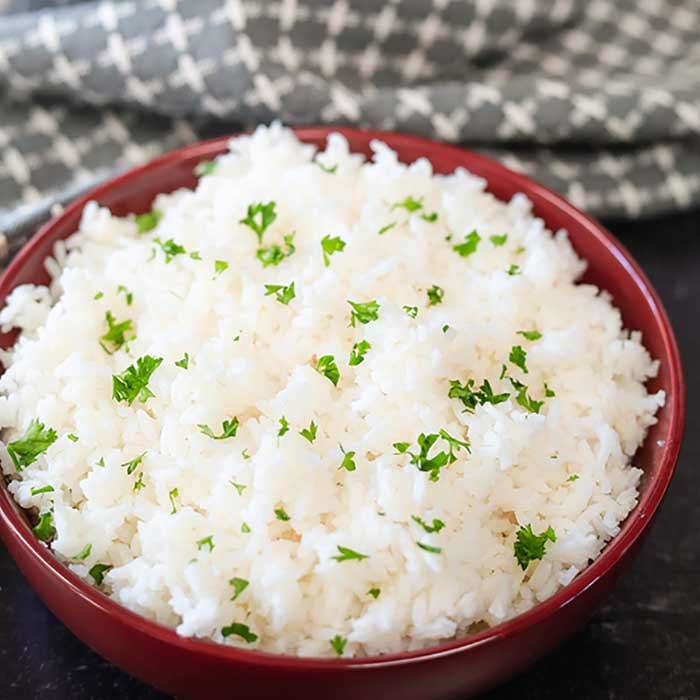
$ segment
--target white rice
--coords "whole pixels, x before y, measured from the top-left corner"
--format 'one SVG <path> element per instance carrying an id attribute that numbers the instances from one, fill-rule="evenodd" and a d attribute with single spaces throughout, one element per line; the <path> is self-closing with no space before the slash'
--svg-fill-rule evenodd
<path id="1" fill-rule="evenodd" d="M 636 332 L 627 332 L 607 294 L 576 281 L 585 268 L 562 230 L 552 236 L 521 194 L 504 204 L 484 192 L 484 181 L 461 169 L 448 176 L 433 175 L 427 159 L 405 167 L 385 144 L 374 142 L 372 162 L 350 153 L 345 139 L 335 134 L 320 154 L 278 124 L 235 139 L 213 174 L 201 178 L 196 190 L 158 196 L 155 206 L 164 213 L 156 229 L 139 236 L 133 217 L 117 218 L 93 203 L 85 208 L 79 232 L 57 247 L 47 266 L 54 279 L 51 289 L 26 285 L 14 290 L 0 316 L 4 328 L 19 327 L 23 333 L 14 348 L 2 356 L 7 369 L 0 382 L 0 422 L 6 443 L 21 437 L 34 417 L 56 430 L 59 438 L 31 465 L 18 473 L 2 446 L 2 463 L 18 504 L 54 514 L 56 536 L 50 548 L 90 584 L 89 570 L 97 563 L 110 565 L 102 587 L 114 600 L 185 635 L 287 654 L 334 655 L 331 638 L 346 638 L 345 656 L 413 650 L 515 616 L 552 595 L 595 558 L 636 503 L 641 472 L 630 463 L 665 396 L 648 394 L 643 383 L 658 371 Z M 417 436 L 442 430 L 471 444 L 432 481 L 391 444 L 406 441 L 415 453 Z M 275 201 L 277 218 L 263 236 L 267 246 L 294 230 L 296 251 L 277 266 L 262 267 L 253 230 L 240 223 L 250 203 Z M 112 399 L 112 377 L 144 355 L 164 358 L 148 384 L 155 397 L 129 405 Z M 464 413 L 461 401 L 448 398 L 449 380 L 489 379 L 495 392 L 510 392 L 509 400 Z M 529 523 L 536 534 L 551 526 L 557 537 L 523 572 L 514 555 L 516 531 Z M 108 309 L 118 321 L 132 319 L 137 337 L 110 356 L 99 346 Z M 537 415 L 518 405 L 509 379 L 498 380 L 503 365 L 543 406 Z M 378 320 L 350 327 L 348 300 L 380 303 Z M 173 239 L 202 260 L 181 253 L 167 263 L 161 249 L 153 256 L 153 238 Z M 337 387 L 313 368 L 317 357 L 333 354 L 341 374 Z M 207 423 L 216 434 L 233 415 L 241 421 L 236 438 L 213 440 L 196 427 Z M 264 285 L 295 282 L 296 296 L 287 306 L 265 294 Z M 474 229 L 482 236 L 475 254 L 462 258 L 452 248 Z M 347 244 L 324 264 L 321 238 L 339 235 Z M 372 345 L 361 365 L 348 366 L 349 351 L 363 338 Z M 234 621 L 247 624 L 256 641 L 221 634 Z M 507 359 L 514 344 L 526 350 L 528 375 Z M 443 531 L 428 534 L 412 518 L 443 520 Z M 367 555 L 363 560 L 335 561 L 339 545 Z M 427 289 L 436 284 L 445 290 L 442 304 L 428 306 Z M 344 457 L 338 444 L 355 453 L 356 470 L 338 469 Z M 423 206 L 413 213 L 391 206 L 410 195 Z M 312 444 L 298 433 L 314 420 L 319 434 Z M 235 576 L 250 583 L 234 602 L 231 580 Z M 124 463 L 146 452 L 139 468 L 129 475 Z M 516 331 L 537 329 L 543 336 L 530 342 Z M 228 269 L 215 276 L 214 260 L 228 261 Z M 507 243 L 495 246 L 488 237 L 506 233 Z M 56 490 L 32 496 L 30 490 L 48 485 Z M 282 415 L 291 429 L 278 437 Z M 188 352 L 189 369 L 174 365 Z M 279 521 L 274 509 L 284 509 L 290 520 Z M 380 236 L 377 231 L 394 220 L 398 224 Z M 119 284 L 134 294 L 129 306 Z M 402 306 L 419 307 L 414 320 Z M 545 381 L 557 396 L 544 397 Z M 89 544 L 85 561 L 74 559 Z M 437 211 L 436 222 L 420 217 Z M 144 488 L 134 490 L 140 472 Z"/>

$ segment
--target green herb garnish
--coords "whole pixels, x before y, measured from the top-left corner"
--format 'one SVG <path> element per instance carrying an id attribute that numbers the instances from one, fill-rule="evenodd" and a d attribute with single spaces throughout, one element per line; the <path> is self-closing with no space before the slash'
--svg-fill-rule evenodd
<path id="1" fill-rule="evenodd" d="M 356 465 L 354 459 L 356 452 L 354 451 L 345 451 L 341 443 L 339 447 L 344 456 L 342 461 L 338 469 L 344 469 L 349 472 L 355 471 Z"/>
<path id="2" fill-rule="evenodd" d="M 317 435 L 317 425 L 312 419 L 308 428 L 304 428 L 298 433 L 312 444 L 315 440 Z"/>
<path id="3" fill-rule="evenodd" d="M 411 306 L 405 305 L 402 307 L 406 314 L 410 317 L 414 319 L 415 319 L 418 313 L 418 307 L 416 306 Z"/>
<path id="4" fill-rule="evenodd" d="M 526 374 L 528 373 L 527 364 L 526 366 L 527 353 L 521 346 L 517 345 L 512 347 L 509 356 L 509 361 L 513 364 L 518 367 Z"/>
<path id="5" fill-rule="evenodd" d="M 229 580 L 229 584 L 233 587 L 234 591 L 233 597 L 230 599 L 234 602 L 249 585 L 249 581 L 245 579 L 237 577 L 235 577 Z"/>
<path id="6" fill-rule="evenodd" d="M 225 638 L 232 635 L 240 637 L 247 643 L 254 643 L 258 638 L 258 636 L 250 631 L 248 625 L 237 622 L 232 622 L 231 625 L 222 628 L 222 634 Z"/>
<path id="7" fill-rule="evenodd" d="M 220 435 L 215 435 L 210 427 L 205 424 L 198 424 L 197 426 L 201 433 L 215 440 L 221 440 L 236 437 L 237 432 L 239 425 L 239 419 L 235 416 L 230 420 L 224 420 L 222 424 L 222 431 Z"/>
<path id="8" fill-rule="evenodd" d="M 381 592 L 382 591 L 378 588 L 372 588 L 367 591 L 367 594 L 374 598 L 376 600 L 379 596 Z"/>
<path id="9" fill-rule="evenodd" d="M 375 299 L 365 303 L 355 302 L 348 300 L 347 303 L 352 307 L 349 326 L 355 327 L 357 322 L 364 324 L 377 320 L 380 306 Z"/>
<path id="10" fill-rule="evenodd" d="M 428 305 L 431 306 L 436 305 L 442 303 L 445 293 L 443 289 L 437 285 L 433 285 L 432 287 L 427 290 L 427 294 L 429 302 Z"/>
<path id="11" fill-rule="evenodd" d="M 144 488 L 145 488 L 145 483 L 143 477 L 144 477 L 144 473 L 143 472 L 139 472 L 137 479 L 134 484 L 133 489 L 133 491 L 137 492 Z"/>
<path id="12" fill-rule="evenodd" d="M 351 560 L 360 560 L 367 559 L 368 555 L 362 554 L 356 551 L 340 545 L 337 545 L 337 549 L 339 553 L 331 558 L 339 562 Z"/>
<path id="13" fill-rule="evenodd" d="M 336 634 L 329 642 L 338 657 L 342 657 L 347 641 L 347 639 Z"/>
<path id="14" fill-rule="evenodd" d="M 430 553 L 439 554 L 442 552 L 442 548 L 430 545 L 420 542 L 416 542 L 417 546 L 423 550 Z"/>
<path id="15" fill-rule="evenodd" d="M 403 201 L 394 203 L 391 207 L 392 211 L 400 208 L 405 210 L 410 213 L 420 210 L 423 206 L 422 202 L 422 198 L 418 199 L 418 200 L 409 195 Z"/>
<path id="16" fill-rule="evenodd" d="M 53 513 L 51 511 L 47 511 L 39 516 L 39 520 L 37 524 L 33 529 L 34 534 L 42 541 L 49 542 L 56 534 L 54 523 Z"/>
<path id="17" fill-rule="evenodd" d="M 282 416 L 279 421 L 280 428 L 278 432 L 278 437 L 281 437 L 289 431 L 289 424 L 285 416 Z"/>
<path id="18" fill-rule="evenodd" d="M 541 339 L 543 335 L 539 331 L 535 330 L 529 331 L 525 331 L 521 330 L 516 333 L 520 335 L 526 339 L 531 341 L 535 341 Z"/>
<path id="19" fill-rule="evenodd" d="M 548 386 L 547 382 L 544 382 L 543 388 L 544 386 L 545 397 L 549 398 L 554 397 L 556 396 L 555 392 Z"/>
<path id="20" fill-rule="evenodd" d="M 335 174 L 338 168 L 338 164 L 331 166 L 326 166 L 318 160 L 314 160 L 313 163 L 317 165 L 323 171 L 328 174 Z"/>
<path id="21" fill-rule="evenodd" d="M 244 522 L 243 522 L 241 526 L 241 531 L 243 534 L 247 534 L 251 532 L 251 530 L 248 524 Z"/>
<path id="22" fill-rule="evenodd" d="M 487 403 L 496 405 L 506 401 L 511 394 L 507 393 L 494 394 L 489 381 L 485 379 L 479 388 L 475 388 L 475 383 L 473 379 L 469 379 L 463 385 L 457 380 L 450 380 L 450 388 L 448 392 L 448 397 L 460 399 L 465 407 L 466 411 L 472 413 L 477 405 L 483 405 Z"/>
<path id="23" fill-rule="evenodd" d="M 134 338 L 126 338 L 125 334 L 129 332 L 133 332 L 131 320 L 126 320 L 117 324 L 110 310 L 105 313 L 105 319 L 108 326 L 108 330 L 100 339 L 100 345 L 108 354 L 112 354 L 122 347 L 128 341 Z M 114 348 L 110 350 L 104 343 L 110 343 Z"/>
<path id="24" fill-rule="evenodd" d="M 547 541 L 556 542 L 556 536 L 554 530 L 549 526 L 546 531 L 538 535 L 534 533 L 530 524 L 519 528 L 516 535 L 516 540 L 514 544 L 514 553 L 518 563 L 522 570 L 526 570 L 530 562 L 536 560 L 541 560 L 545 553 L 546 545 Z"/>
<path id="25" fill-rule="evenodd" d="M 397 222 L 393 222 L 381 227 L 378 231 L 378 235 L 382 235 L 397 226 Z"/>
<path id="26" fill-rule="evenodd" d="M 284 508 L 275 508 L 274 511 L 277 520 L 279 520 L 285 522 L 290 520 L 290 516 L 287 513 Z"/>
<path id="27" fill-rule="evenodd" d="M 117 289 L 117 293 L 124 293 L 127 305 L 131 305 L 133 301 L 133 294 L 123 285 L 118 285 Z"/>
<path id="28" fill-rule="evenodd" d="M 291 282 L 288 286 L 267 284 L 265 286 L 266 291 L 265 296 L 269 296 L 275 294 L 277 301 L 287 306 L 291 300 L 295 298 L 295 283 Z"/>
<path id="29" fill-rule="evenodd" d="M 340 376 L 339 370 L 333 355 L 324 355 L 318 359 L 316 367 L 317 371 L 328 379 L 336 387 Z"/>
<path id="30" fill-rule="evenodd" d="M 89 557 L 91 553 L 92 548 L 92 544 L 88 543 L 83 548 L 72 560 L 79 561 L 83 561 Z"/>
<path id="31" fill-rule="evenodd" d="M 453 250 L 458 253 L 462 257 L 467 257 L 475 253 L 482 237 L 474 230 L 465 236 L 464 242 L 453 246 Z"/>
<path id="32" fill-rule="evenodd" d="M 228 261 L 220 260 L 215 260 L 214 267 L 214 276 L 217 277 L 223 273 L 224 271 L 228 269 L 229 265 Z"/>
<path id="33" fill-rule="evenodd" d="M 509 377 L 509 380 L 517 392 L 516 397 L 516 402 L 528 411 L 532 413 L 539 413 L 540 408 L 544 405 L 544 401 L 536 401 L 527 393 L 528 387 L 514 378 Z"/>
<path id="34" fill-rule="evenodd" d="M 509 276 L 513 276 L 521 274 L 520 268 L 519 265 L 515 264 L 511 264 L 507 270 L 508 271 L 506 271 Z"/>
<path id="35" fill-rule="evenodd" d="M 508 234 L 504 234 L 500 235 L 492 235 L 488 238 L 494 246 L 498 247 L 503 246 L 507 242 Z"/>
<path id="36" fill-rule="evenodd" d="M 42 487 L 32 487 L 31 492 L 30 492 L 32 496 L 38 495 L 40 494 L 54 492 L 55 490 L 52 485 L 46 485 Z"/>
<path id="37" fill-rule="evenodd" d="M 209 550 L 210 553 L 214 548 L 213 535 L 209 535 L 200 539 L 196 542 L 198 550 L 200 551 L 206 546 Z"/>
<path id="38" fill-rule="evenodd" d="M 579 474 L 572 474 L 567 478 L 567 482 L 574 482 L 576 481 L 580 478 Z"/>
<path id="39" fill-rule="evenodd" d="M 122 467 L 127 467 L 127 474 L 131 475 L 142 462 L 145 456 L 146 452 L 144 452 L 139 455 L 130 461 L 121 464 Z"/>
<path id="40" fill-rule="evenodd" d="M 79 438 L 76 434 L 72 433 L 68 433 L 66 437 L 71 441 L 73 442 L 77 442 L 79 439 Z"/>
<path id="41" fill-rule="evenodd" d="M 189 362 L 190 358 L 188 353 L 186 351 L 184 355 L 180 360 L 179 360 L 174 363 L 177 366 L 187 370 L 189 367 Z"/>
<path id="42" fill-rule="evenodd" d="M 153 373 L 162 363 L 162 358 L 156 358 L 146 355 L 137 359 L 136 365 L 131 365 L 120 375 L 113 375 L 113 398 L 117 401 L 125 401 L 131 406 L 136 399 L 143 402 L 154 396 L 153 392 L 148 388 L 148 383 Z"/>
<path id="43" fill-rule="evenodd" d="M 162 217 L 162 211 L 155 209 L 144 214 L 136 215 L 135 220 L 138 234 L 142 234 L 152 230 L 157 226 Z"/>
<path id="44" fill-rule="evenodd" d="M 175 499 L 179 497 L 179 489 L 176 487 L 169 491 L 168 495 L 171 505 L 171 515 L 177 513 L 177 508 L 176 504 Z"/>
<path id="45" fill-rule="evenodd" d="M 429 223 L 433 223 L 437 221 L 438 217 L 438 213 L 436 212 L 433 212 L 429 213 L 421 214 L 420 217 L 423 220 Z"/>
<path id="46" fill-rule="evenodd" d="M 214 173 L 217 167 L 217 161 L 202 161 L 195 167 L 195 172 L 198 176 L 203 177 L 208 176 Z"/>
<path id="47" fill-rule="evenodd" d="M 239 496 L 243 494 L 243 493 L 247 487 L 245 485 L 235 482 L 232 479 L 229 483 L 235 488 Z"/>
<path id="48" fill-rule="evenodd" d="M 423 519 L 416 515 L 412 515 L 411 517 L 413 521 L 417 523 L 425 532 L 430 534 L 439 532 L 445 527 L 445 523 L 439 519 L 433 517 L 432 524 L 426 523 Z"/>
<path id="49" fill-rule="evenodd" d="M 46 451 L 58 438 L 56 431 L 52 428 L 47 429 L 43 423 L 34 417 L 30 422 L 25 433 L 22 437 L 7 444 L 7 450 L 18 472 L 34 463 L 38 457 Z"/>
<path id="50" fill-rule="evenodd" d="M 349 359 L 349 366 L 356 366 L 360 364 L 364 361 L 365 354 L 371 349 L 371 345 L 366 339 L 354 344 Z"/>
<path id="51" fill-rule="evenodd" d="M 396 450 L 396 454 L 398 455 L 406 453 L 406 452 L 410 446 L 410 442 L 396 442 L 392 445 Z"/>
<path id="52" fill-rule="evenodd" d="M 324 264 L 327 268 L 330 264 L 330 256 L 336 252 L 342 252 L 344 249 L 346 244 L 344 240 L 337 236 L 333 237 L 327 235 L 322 238 L 321 244 L 323 255 Z"/>
<path id="53" fill-rule="evenodd" d="M 277 216 L 275 210 L 276 202 L 271 201 L 266 204 L 258 203 L 248 205 L 247 210 L 247 216 L 239 222 L 253 230 L 257 237 L 261 245 L 263 236 L 268 227 L 274 222 Z"/>
<path id="54" fill-rule="evenodd" d="M 156 237 L 152 241 L 159 246 L 165 255 L 165 260 L 166 264 L 170 263 L 172 259 L 178 255 L 187 253 L 186 249 L 181 245 L 177 243 L 171 238 L 164 242 L 160 238 Z"/>
<path id="55" fill-rule="evenodd" d="M 104 580 L 104 576 L 107 572 L 113 568 L 112 565 L 97 563 L 89 570 L 89 574 L 93 579 L 98 586 L 102 585 Z"/>

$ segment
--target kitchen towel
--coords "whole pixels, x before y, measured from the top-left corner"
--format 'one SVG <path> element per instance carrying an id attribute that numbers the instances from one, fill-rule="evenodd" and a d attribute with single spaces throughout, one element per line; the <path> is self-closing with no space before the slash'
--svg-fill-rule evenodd
<path id="1" fill-rule="evenodd" d="M 687 208 L 700 202 L 700 0 L 133 0 L 97 2 L 62 0 L 0 0 L 0 230 L 17 240 L 43 218 L 52 202 L 65 200 L 89 184 L 179 145 L 277 119 L 287 124 L 351 124 L 409 132 L 457 143 L 490 155 L 552 187 L 597 216 L 633 218 Z"/>

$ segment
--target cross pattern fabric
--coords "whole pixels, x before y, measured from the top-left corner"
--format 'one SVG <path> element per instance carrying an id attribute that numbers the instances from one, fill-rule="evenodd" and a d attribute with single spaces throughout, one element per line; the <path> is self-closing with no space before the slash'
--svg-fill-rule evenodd
<path id="1" fill-rule="evenodd" d="M 276 119 L 289 124 L 353 124 L 411 132 L 461 144 L 486 153 L 556 189 L 587 211 L 604 216 L 640 217 L 700 203 L 700 0 L 187 0 L 132 0 L 105 2 L 0 0 L 0 229 L 26 228 L 49 204 L 106 175 L 141 162 L 169 148 Z"/>

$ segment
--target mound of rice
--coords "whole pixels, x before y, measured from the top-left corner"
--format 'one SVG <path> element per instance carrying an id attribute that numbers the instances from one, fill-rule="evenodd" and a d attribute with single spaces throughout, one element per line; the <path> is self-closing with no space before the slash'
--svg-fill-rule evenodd
<path id="1" fill-rule="evenodd" d="M 0 315 L 3 328 L 21 328 L 19 342 L 1 357 L 7 369 L 0 382 L 0 419 L 5 445 L 22 438 L 34 418 L 57 434 L 46 450 L 19 472 L 3 445 L 2 465 L 18 504 L 44 515 L 43 537 L 72 570 L 123 605 L 188 635 L 274 652 L 303 655 L 363 655 L 415 649 L 500 622 L 534 606 L 571 581 L 603 548 L 636 503 L 640 473 L 630 462 L 665 398 L 644 388 L 657 369 L 636 332 L 627 332 L 606 293 L 576 282 L 584 268 L 563 231 L 551 234 L 522 195 L 505 204 L 484 193 L 484 181 L 463 170 L 438 177 L 423 158 L 406 167 L 384 143 L 374 143 L 372 161 L 351 153 L 341 135 L 330 136 L 326 150 L 318 153 L 278 124 L 232 140 L 230 152 L 204 168 L 196 189 L 158 196 L 151 220 L 115 217 L 93 203 L 86 207 L 79 230 L 47 260 L 52 287 L 21 286 L 12 293 Z M 163 359 L 134 403 L 113 398 L 113 380 L 143 356 Z M 517 533 L 529 525 L 535 535 L 554 533 L 523 567 L 515 554 Z M 107 311 L 115 324 L 132 321 L 123 343 L 109 344 Z M 421 434 L 438 436 L 422 460 L 417 440 Z M 481 390 L 484 379 L 499 398 L 489 401 Z M 350 300 L 362 305 L 352 326 Z"/>

